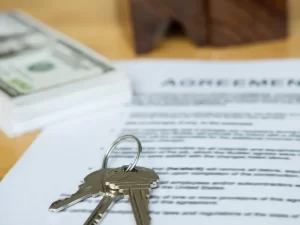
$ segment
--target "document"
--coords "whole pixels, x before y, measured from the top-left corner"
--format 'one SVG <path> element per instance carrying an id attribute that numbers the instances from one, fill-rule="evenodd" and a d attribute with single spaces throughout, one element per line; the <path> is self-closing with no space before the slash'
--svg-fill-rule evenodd
<path id="1" fill-rule="evenodd" d="M 49 212 L 48 208 L 53 201 L 66 197 L 77 191 L 78 186 L 86 175 L 101 168 L 103 158 L 107 149 L 116 138 L 125 134 L 135 135 L 142 142 L 143 150 L 137 165 L 154 169 L 160 177 L 159 187 L 152 190 L 149 204 L 151 224 L 156 225 L 170 224 L 175 225 L 187 224 L 192 225 L 206 224 L 217 225 L 250 225 L 257 224 L 280 225 L 298 225 L 300 220 L 300 169 L 299 165 L 300 153 L 299 107 L 300 93 L 300 77 L 298 73 L 300 64 L 298 60 L 255 62 L 209 62 L 187 61 L 142 61 L 117 62 L 117 66 L 130 74 L 135 92 L 133 102 L 122 109 L 107 113 L 106 117 L 100 112 L 90 116 L 52 126 L 42 132 L 37 139 L 2 181 L 0 187 L 0 225 L 39 225 L 58 225 L 69 224 L 82 225 L 102 198 L 90 198 L 58 213 Z M 136 224 L 128 200 L 124 199 L 116 203 L 101 223 L 105 225 Z M 132 163 L 136 154 L 136 145 L 132 142 L 122 142 L 109 158 L 108 167 L 118 167 Z"/>

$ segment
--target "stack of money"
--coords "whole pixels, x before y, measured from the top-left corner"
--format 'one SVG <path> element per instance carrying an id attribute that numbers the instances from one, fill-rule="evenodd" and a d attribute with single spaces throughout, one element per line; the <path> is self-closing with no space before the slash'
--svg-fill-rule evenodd
<path id="1" fill-rule="evenodd" d="M 10 137 L 22 134 L 28 131 L 42 128 L 47 125 L 82 115 L 107 109 L 112 106 L 120 106 L 131 100 L 130 80 L 126 74 L 114 67 L 113 63 L 106 58 L 72 39 L 56 31 L 21 11 L 0 12 L 0 129 Z"/>

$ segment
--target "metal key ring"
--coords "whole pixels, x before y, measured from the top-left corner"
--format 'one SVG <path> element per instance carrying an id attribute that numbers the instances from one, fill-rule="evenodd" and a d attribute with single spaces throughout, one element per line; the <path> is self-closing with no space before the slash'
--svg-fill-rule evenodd
<path id="1" fill-rule="evenodd" d="M 106 169 L 107 167 L 108 160 L 110 155 L 114 149 L 118 146 L 120 142 L 126 139 L 132 139 L 136 141 L 137 143 L 138 151 L 135 159 L 133 163 L 129 164 L 129 165 L 125 172 L 129 172 L 133 170 L 137 163 L 139 159 L 140 155 L 140 154 L 142 151 L 142 146 L 140 141 L 139 140 L 139 139 L 132 135 L 125 135 L 120 137 L 112 143 L 112 144 L 108 149 L 103 160 L 102 167 L 102 169 Z"/>

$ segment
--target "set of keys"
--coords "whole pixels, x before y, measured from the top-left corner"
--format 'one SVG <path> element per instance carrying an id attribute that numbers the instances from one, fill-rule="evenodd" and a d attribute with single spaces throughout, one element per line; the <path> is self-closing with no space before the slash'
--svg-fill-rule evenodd
<path id="1" fill-rule="evenodd" d="M 83 225 L 96 225 L 100 223 L 106 214 L 115 202 L 126 197 L 129 199 L 137 225 L 150 225 L 150 217 L 148 211 L 150 193 L 151 189 L 158 187 L 159 178 L 155 171 L 151 169 L 136 166 L 141 152 L 142 152 L 142 146 L 139 140 L 135 137 L 131 135 L 126 135 L 119 138 L 111 145 L 106 154 L 103 161 L 102 169 L 93 172 L 84 178 L 84 182 L 79 187 L 78 191 L 68 198 L 56 201 L 51 204 L 49 210 L 53 212 L 59 212 L 71 206 L 88 198 L 103 195 L 101 200 Z M 138 146 L 138 153 L 133 163 L 128 166 L 124 166 L 117 168 L 107 168 L 108 159 L 114 148 L 124 139 L 132 139 L 136 141 Z"/>

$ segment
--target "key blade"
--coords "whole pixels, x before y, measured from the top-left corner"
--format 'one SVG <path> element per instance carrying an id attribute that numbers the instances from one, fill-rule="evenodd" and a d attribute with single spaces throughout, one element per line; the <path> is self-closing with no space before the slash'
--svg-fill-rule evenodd
<path id="1" fill-rule="evenodd" d="M 63 210 L 71 206 L 88 198 L 91 197 L 91 193 L 87 190 L 89 189 L 80 189 L 75 193 L 70 196 L 70 197 L 53 202 L 49 208 L 49 211 L 52 212 L 58 212 Z"/>
<path id="2" fill-rule="evenodd" d="M 87 220 L 84 224 L 85 225 L 96 225 L 105 217 L 108 212 L 112 207 L 114 202 L 119 200 L 120 198 L 121 200 L 121 196 L 112 194 L 105 194 L 97 206 L 93 211 Z"/>
<path id="3" fill-rule="evenodd" d="M 148 213 L 149 207 L 148 209 L 149 201 L 149 194 L 150 194 L 148 189 L 130 189 L 128 195 L 129 193 L 129 199 L 137 225 L 150 225 L 150 217 Z"/>

